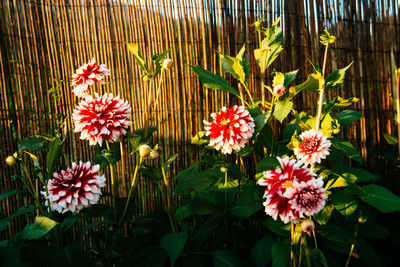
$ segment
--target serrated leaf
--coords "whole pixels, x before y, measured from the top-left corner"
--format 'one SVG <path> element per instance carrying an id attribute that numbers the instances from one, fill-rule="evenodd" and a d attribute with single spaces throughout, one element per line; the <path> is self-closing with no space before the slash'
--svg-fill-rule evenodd
<path id="1" fill-rule="evenodd" d="M 335 71 L 326 77 L 326 84 L 325 86 L 326 90 L 330 90 L 338 87 L 342 85 L 344 81 L 345 75 L 346 70 L 354 63 L 352 61 L 349 65 L 341 69 L 339 69 Z"/>
<path id="2" fill-rule="evenodd" d="M 295 79 L 299 69 L 289 72 L 285 73 L 284 76 L 284 80 L 283 85 L 286 87 Z"/>
<path id="3" fill-rule="evenodd" d="M 333 209 L 334 211 L 334 206 L 332 205 L 326 205 L 323 210 L 322 210 L 318 213 L 314 215 L 313 214 L 313 218 L 317 221 L 318 224 L 325 225 L 329 220 L 331 216 Z"/>
<path id="4" fill-rule="evenodd" d="M 293 103 L 290 101 L 286 99 L 287 100 L 278 100 L 275 105 L 275 109 L 273 115 L 277 120 L 281 122 L 287 117 L 291 110 L 293 106 Z"/>
<path id="5" fill-rule="evenodd" d="M 307 91 L 318 92 L 320 88 L 324 85 L 324 79 L 321 75 L 317 74 L 310 74 L 305 82 L 299 85 L 294 86 L 289 88 L 289 99 L 293 98 L 296 95 L 302 91 Z"/>
<path id="6" fill-rule="evenodd" d="M 384 133 L 384 135 L 383 133 L 385 139 L 388 143 L 389 144 L 393 146 L 397 145 L 398 143 L 398 138 L 394 136 Z"/>
<path id="7" fill-rule="evenodd" d="M 254 132 L 255 137 L 263 128 L 268 121 L 270 117 L 270 111 L 266 111 L 265 113 L 262 113 L 255 117 L 254 120 L 255 127 Z"/>
<path id="8" fill-rule="evenodd" d="M 362 116 L 363 115 L 359 112 L 352 110 L 344 110 L 344 111 L 337 115 L 336 118 L 338 121 L 340 125 L 345 125 L 351 123 L 352 121 L 360 119 Z"/>
<path id="9" fill-rule="evenodd" d="M 400 197 L 396 195 L 392 192 L 386 188 L 378 185 L 370 184 L 371 185 L 366 185 L 361 188 L 363 189 L 357 192 L 361 200 L 374 207 L 383 213 L 387 213 L 396 211 L 400 211 Z"/>
<path id="10" fill-rule="evenodd" d="M 28 151 L 32 151 L 40 149 L 44 146 L 42 145 L 50 140 L 42 136 L 31 136 L 21 141 L 18 145 L 18 150 L 22 151 L 24 150 Z"/>
<path id="11" fill-rule="evenodd" d="M 74 215 L 76 216 L 70 216 L 64 219 L 61 225 L 61 230 L 62 232 L 66 231 L 73 226 L 73 224 L 77 222 L 78 220 L 79 222 L 80 216 L 78 215 Z"/>
<path id="12" fill-rule="evenodd" d="M 257 267 L 263 267 L 267 265 L 272 259 L 271 251 L 274 244 L 275 240 L 272 236 L 268 235 L 264 235 L 253 247 L 251 250 L 250 254 L 250 258 L 253 264 Z"/>
<path id="13" fill-rule="evenodd" d="M 251 196 L 243 196 L 238 199 L 234 202 L 230 208 L 230 212 L 235 216 L 245 218 L 243 217 L 248 217 L 256 212 L 262 208 L 262 202 L 258 200 L 253 199 Z"/>
<path id="14" fill-rule="evenodd" d="M 351 215 L 352 214 L 356 211 L 358 205 L 357 201 L 352 194 L 349 193 L 345 191 L 341 190 L 342 191 L 337 191 L 331 194 L 329 197 L 330 198 L 332 203 L 335 207 L 342 215 L 347 216 Z"/>
<path id="15" fill-rule="evenodd" d="M 223 91 L 234 94 L 235 95 L 239 97 L 241 97 L 240 96 L 239 92 L 235 89 L 224 79 L 222 77 L 215 74 L 209 71 L 204 69 L 200 66 L 196 65 L 192 65 L 191 67 L 196 74 L 198 75 L 204 86 L 211 89 Z"/>
<path id="16" fill-rule="evenodd" d="M 285 75 L 283 73 L 279 72 L 275 72 L 274 74 L 275 74 L 273 81 L 273 82 L 272 86 L 274 87 L 278 85 L 284 85 Z"/>
<path id="17" fill-rule="evenodd" d="M 273 260 L 272 262 L 272 266 L 275 267 L 285 267 L 290 266 L 290 240 L 286 239 L 278 239 L 272 248 L 271 252 Z"/>
<path id="18" fill-rule="evenodd" d="M 217 187 L 220 189 L 227 188 L 234 188 L 239 186 L 239 181 L 237 180 L 228 180 L 227 185 L 226 183 L 226 186 L 224 182 L 220 182 Z"/>
<path id="19" fill-rule="evenodd" d="M 177 259 L 182 252 L 188 236 L 186 232 L 183 232 L 174 234 L 173 233 L 163 236 L 161 240 L 161 245 L 167 252 L 169 256 L 171 265 L 172 266 L 174 265 Z"/>
<path id="20" fill-rule="evenodd" d="M 141 68 L 145 73 L 148 73 L 148 68 L 144 59 L 139 50 L 139 47 L 137 43 L 127 43 L 127 47 L 129 51 L 133 54 L 136 60 L 136 61 Z"/>
<path id="21" fill-rule="evenodd" d="M 276 220 L 275 220 L 271 217 L 266 220 L 265 219 L 265 224 L 271 232 L 273 232 L 283 237 L 290 237 L 291 225 L 289 224 L 284 224 L 280 219 Z"/>
<path id="22" fill-rule="evenodd" d="M 346 141 L 336 138 L 332 138 L 331 141 L 333 146 L 342 151 L 346 153 L 348 157 L 356 161 L 361 164 L 362 164 L 362 160 L 360 155 L 357 150 L 350 142 Z"/>
<path id="23" fill-rule="evenodd" d="M 244 44 L 243 46 L 239 52 L 236 57 L 233 57 L 225 55 L 219 52 L 218 53 L 220 57 L 222 68 L 224 72 L 229 73 L 236 79 L 245 84 L 247 82 L 247 78 L 249 69 L 248 61 L 244 58 L 245 46 Z"/>
<path id="24" fill-rule="evenodd" d="M 57 225 L 57 222 L 47 217 L 39 216 L 37 216 L 34 223 L 32 224 L 26 225 L 24 229 L 20 234 L 20 238 L 32 240 L 41 238 Z"/>

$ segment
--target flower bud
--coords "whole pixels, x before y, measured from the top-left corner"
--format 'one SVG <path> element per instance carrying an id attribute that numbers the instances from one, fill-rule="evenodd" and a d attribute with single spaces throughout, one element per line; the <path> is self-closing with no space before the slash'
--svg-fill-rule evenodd
<path id="1" fill-rule="evenodd" d="M 14 166 L 17 162 L 15 157 L 13 156 L 8 156 L 6 159 L 6 164 L 10 166 Z"/>
<path id="2" fill-rule="evenodd" d="M 144 159 L 148 157 L 150 154 L 150 153 L 152 150 L 150 146 L 146 144 L 139 146 L 139 151 L 140 157 Z"/>
<path id="3" fill-rule="evenodd" d="M 256 29 L 260 28 L 261 24 L 260 20 L 257 20 L 254 24 L 254 25 Z"/>
<path id="4" fill-rule="evenodd" d="M 367 218 L 363 216 L 360 216 L 358 219 L 358 223 L 362 224 L 367 222 Z"/>
<path id="5" fill-rule="evenodd" d="M 222 173 L 226 173 L 228 170 L 229 169 L 225 167 L 221 167 L 220 170 Z"/>
<path id="6" fill-rule="evenodd" d="M 285 87 L 283 86 L 285 85 L 279 84 L 275 86 L 273 92 L 274 90 L 274 94 L 279 97 L 283 95 L 286 91 Z"/>
<path id="7" fill-rule="evenodd" d="M 304 232 L 309 233 L 315 229 L 315 226 L 312 220 L 307 219 L 305 220 L 301 223 L 301 227 L 303 231 Z"/>
<path id="8" fill-rule="evenodd" d="M 109 152 L 105 152 L 104 155 L 107 159 L 108 158 L 112 156 L 113 155 Z"/>
<path id="9" fill-rule="evenodd" d="M 162 67 L 166 70 L 168 70 L 172 68 L 173 64 L 173 63 L 172 59 L 168 58 L 163 61 L 163 65 Z"/>
<path id="10" fill-rule="evenodd" d="M 159 157 L 159 153 L 155 150 L 151 150 L 151 151 L 149 155 L 150 159 L 157 159 Z"/>

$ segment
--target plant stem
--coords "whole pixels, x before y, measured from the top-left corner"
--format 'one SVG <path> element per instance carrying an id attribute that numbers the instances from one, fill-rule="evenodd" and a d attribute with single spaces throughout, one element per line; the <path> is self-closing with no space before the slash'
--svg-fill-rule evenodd
<path id="1" fill-rule="evenodd" d="M 313 229 L 312 233 L 315 246 L 316 249 L 318 249 L 318 247 L 316 237 L 315 231 Z"/>
<path id="2" fill-rule="evenodd" d="M 112 202 L 114 213 L 114 220 L 117 221 L 117 217 L 116 200 L 115 179 L 113 166 L 111 162 L 111 160 L 109 163 L 111 183 L 112 198 Z M 108 141 L 106 139 L 106 144 L 108 151 L 111 151 L 110 148 Z"/>
<path id="3" fill-rule="evenodd" d="M 22 167 L 25 173 L 25 175 L 28 181 L 31 188 L 29 189 L 27 185 L 28 184 L 26 184 L 28 191 L 30 191 L 32 196 L 35 200 L 41 213 L 44 214 L 45 214 L 44 210 L 36 193 L 35 187 L 29 174 L 27 167 L 22 163 Z"/>
<path id="4" fill-rule="evenodd" d="M 245 102 L 244 98 L 243 91 L 241 83 L 239 83 L 238 86 L 238 88 L 240 95 L 241 102 L 242 106 L 246 107 L 245 106 Z"/>
<path id="5" fill-rule="evenodd" d="M 158 102 L 158 99 L 159 95 L 162 82 L 163 76 L 164 67 L 163 69 L 162 67 L 160 74 L 160 76 L 157 90 L 156 95 L 156 97 L 155 102 L 154 102 L 152 111 L 156 111 L 157 106 Z"/>
<path id="6" fill-rule="evenodd" d="M 294 258 L 293 248 L 294 242 L 294 224 L 295 223 L 291 222 L 291 244 L 290 248 L 291 252 L 291 266 L 295 267 Z"/>
<path id="7" fill-rule="evenodd" d="M 320 126 L 320 122 L 322 111 L 323 102 L 325 83 L 324 85 L 320 90 L 318 106 L 318 109 L 316 121 L 316 130 L 318 131 Z M 328 51 L 329 43 L 327 43 L 325 49 L 324 59 L 323 66 L 322 75 L 324 78 L 326 65 L 327 55 Z"/>
<path id="8" fill-rule="evenodd" d="M 144 158 L 140 157 L 139 165 L 138 163 L 135 167 L 133 180 L 132 180 L 130 188 L 127 199 L 124 209 L 123 213 L 119 222 L 120 223 L 122 222 L 126 213 L 127 209 L 129 205 L 130 198 L 134 187 L 136 183 L 138 170 Z"/>
<path id="9" fill-rule="evenodd" d="M 171 204 L 171 199 L 169 187 L 169 183 L 165 170 L 163 166 L 161 166 L 162 173 L 167 194 L 166 199 L 167 197 L 167 211 L 172 229 L 175 234 L 178 228 L 178 225 L 175 225 L 175 221 L 172 217 Z M 162 190 L 161 193 L 163 193 Z"/>
<path id="10" fill-rule="evenodd" d="M 264 73 L 265 72 L 261 71 L 261 86 L 262 102 L 262 107 L 261 109 L 264 113 L 265 107 L 265 96 L 264 79 Z M 258 37 L 259 41 L 260 51 L 262 50 L 262 45 L 261 34 L 261 30 L 259 30 L 258 33 Z"/>
<path id="11" fill-rule="evenodd" d="M 348 257 L 346 262 L 345 267 L 348 267 L 353 251 L 355 247 L 355 245 L 356 244 L 352 243 Z M 355 228 L 355 232 L 354 237 L 357 238 L 358 228 L 358 223 L 357 223 Z"/>
<path id="12" fill-rule="evenodd" d="M 300 246 L 299 258 L 298 263 L 298 267 L 301 267 L 302 254 L 302 250 L 304 243 L 304 239 L 305 238 L 301 237 Z"/>
<path id="13" fill-rule="evenodd" d="M 246 91 L 248 95 L 252 105 L 254 104 L 254 102 L 250 92 L 248 88 L 245 83 L 242 83 L 245 88 Z"/>

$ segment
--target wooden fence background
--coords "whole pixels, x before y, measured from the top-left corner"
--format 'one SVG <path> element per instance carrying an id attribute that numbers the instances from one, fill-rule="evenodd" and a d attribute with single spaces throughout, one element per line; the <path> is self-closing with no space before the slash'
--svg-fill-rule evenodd
<path id="1" fill-rule="evenodd" d="M 198 149 L 190 144 L 191 137 L 202 128 L 202 119 L 209 119 L 209 114 L 226 105 L 233 105 L 237 100 L 226 95 L 203 88 L 189 66 L 198 64 L 211 71 L 221 74 L 217 51 L 234 56 L 245 42 L 247 51 L 252 50 L 258 45 L 253 29 L 249 26 L 259 16 L 266 16 L 269 24 L 281 15 L 285 50 L 269 70 L 289 71 L 300 68 L 296 83 L 301 83 L 312 70 L 307 58 L 322 65 L 323 49 L 317 40 L 325 27 L 339 39 L 330 50 L 326 73 L 355 61 L 346 76 L 345 86 L 329 94 L 347 97 L 355 96 L 361 99 L 353 108 L 363 113 L 361 120 L 345 128 L 344 136 L 353 142 L 360 150 L 367 166 L 383 166 L 383 161 L 377 152 L 386 146 L 382 134 L 395 132 L 391 94 L 390 51 L 395 51 L 396 63 L 400 64 L 400 35 L 399 0 L 319 0 L 315 1 L 279 0 L 56 0 L 0 0 L 0 35 L 1 41 L 0 58 L 0 132 L 0 182 L 1 190 L 16 187 L 11 178 L 17 169 L 5 165 L 4 159 L 15 152 L 19 140 L 34 134 L 53 134 L 62 119 L 67 118 L 68 127 L 72 129 L 71 113 L 78 102 L 70 87 L 71 77 L 76 68 L 94 57 L 98 62 L 106 64 L 111 71 L 111 76 L 106 78 L 107 85 L 94 87 L 99 92 L 111 92 L 128 100 L 133 109 L 134 128 L 143 128 L 143 112 L 145 103 L 144 88 L 139 69 L 124 42 L 138 42 L 143 55 L 148 59 L 154 54 L 169 48 L 175 64 L 173 70 L 166 74 L 159 108 L 156 114 L 163 155 L 180 154 L 172 172 L 177 173 L 199 157 Z M 93 149 L 70 130 L 67 138 L 66 149 L 70 160 L 92 160 Z M 137 193 L 142 198 L 137 198 L 144 211 L 153 210 L 161 204 L 150 183 L 141 180 Z M 251 68 L 250 91 L 260 99 L 260 75 L 252 53 L 248 53 Z M 315 114 L 316 96 L 304 92 L 296 101 L 296 107 Z M 1 202 L 1 218 L 10 214 L 24 201 L 17 196 Z M 22 227 L 24 218 L 16 218 L 9 229 L 0 233 L 0 240 L 7 238 Z M 126 157 L 127 167 L 126 179 L 131 179 L 135 160 L 127 153 Z M 271 85 L 271 74 L 265 80 Z"/>

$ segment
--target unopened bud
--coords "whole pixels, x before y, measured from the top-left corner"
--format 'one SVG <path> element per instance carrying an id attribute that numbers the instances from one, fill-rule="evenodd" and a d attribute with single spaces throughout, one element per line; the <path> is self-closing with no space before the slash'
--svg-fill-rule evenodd
<path id="1" fill-rule="evenodd" d="M 150 153 L 152 150 L 150 146 L 146 144 L 139 146 L 139 151 L 140 157 L 144 159 L 148 157 L 150 154 Z"/>
<path id="2" fill-rule="evenodd" d="M 168 70 L 172 68 L 173 64 L 173 60 L 169 58 L 168 58 L 163 61 L 163 65 L 162 67 L 166 70 Z"/>
<path id="3" fill-rule="evenodd" d="M 254 24 L 255 28 L 258 29 L 261 25 L 260 21 L 258 19 Z"/>
<path id="4" fill-rule="evenodd" d="M 226 173 L 228 170 L 229 169 L 225 167 L 221 167 L 220 170 L 222 173 Z"/>
<path id="5" fill-rule="evenodd" d="M 13 156 L 8 156 L 6 159 L 6 164 L 10 166 L 14 166 L 17 162 L 15 157 Z"/>
<path id="6" fill-rule="evenodd" d="M 306 219 L 308 220 L 304 220 L 301 224 L 301 227 L 303 231 L 304 232 L 309 233 L 315 229 L 315 226 L 312 220 Z"/>
<path id="7" fill-rule="evenodd" d="M 358 223 L 361 223 L 362 224 L 367 222 L 367 218 L 363 216 L 360 216 L 358 219 Z"/>
<path id="8" fill-rule="evenodd" d="M 159 153 L 155 150 L 151 150 L 151 151 L 149 155 L 150 159 L 157 159 L 159 157 Z"/>
<path id="9" fill-rule="evenodd" d="M 151 80 L 151 79 L 148 75 L 144 75 L 146 76 L 143 76 L 143 81 L 147 82 Z"/>
<path id="10" fill-rule="evenodd" d="M 107 158 L 111 157 L 113 155 L 109 152 L 105 152 L 107 153 L 104 153 L 104 156 Z"/>
<path id="11" fill-rule="evenodd" d="M 278 86 L 277 84 L 274 88 L 274 90 L 273 90 L 275 95 L 279 97 L 283 95 L 286 91 L 285 87 L 283 86 L 285 85 L 280 84 Z"/>

